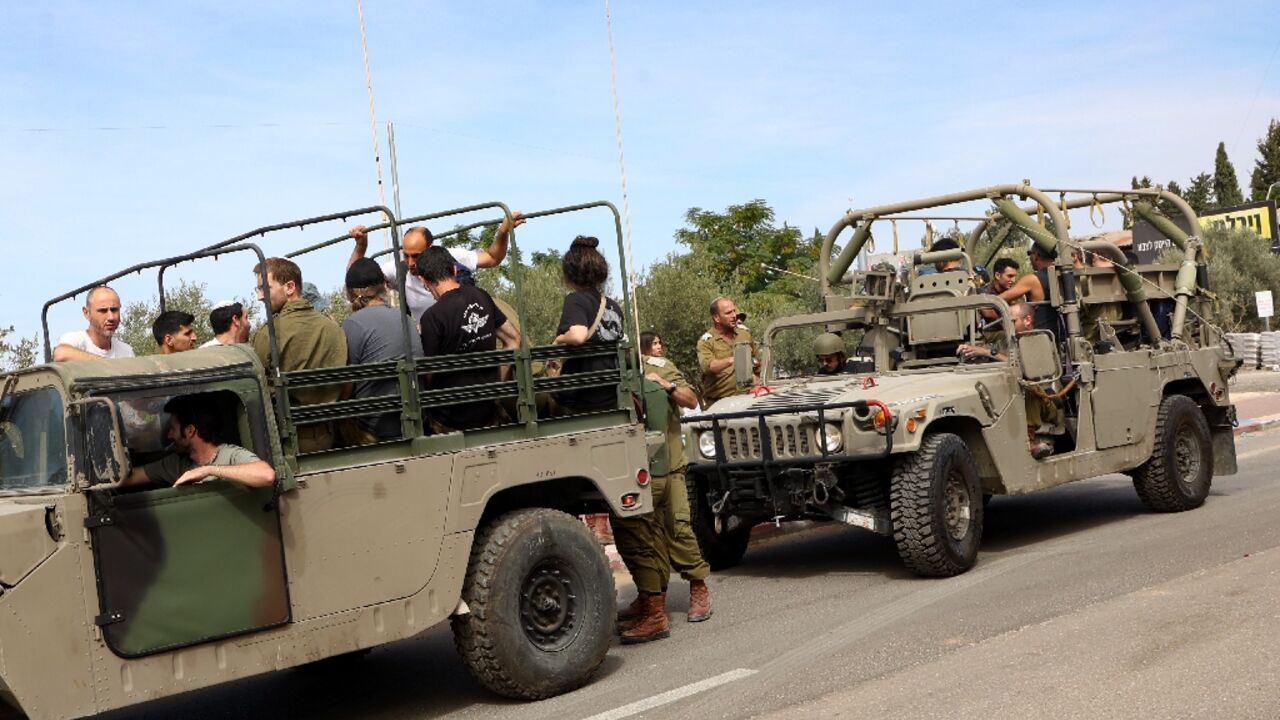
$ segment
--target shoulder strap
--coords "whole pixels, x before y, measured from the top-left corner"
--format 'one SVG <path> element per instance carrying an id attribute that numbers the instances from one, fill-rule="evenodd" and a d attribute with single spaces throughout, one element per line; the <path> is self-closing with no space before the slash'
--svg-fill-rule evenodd
<path id="1" fill-rule="evenodd" d="M 607 302 L 607 296 L 603 293 L 601 293 L 600 305 L 593 321 L 587 332 L 587 339 L 590 339 L 597 331 L 601 322 Z"/>

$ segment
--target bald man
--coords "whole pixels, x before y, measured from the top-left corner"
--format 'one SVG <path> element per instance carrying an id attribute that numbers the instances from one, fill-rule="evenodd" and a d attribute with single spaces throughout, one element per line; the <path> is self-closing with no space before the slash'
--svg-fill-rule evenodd
<path id="1" fill-rule="evenodd" d="M 417 271 L 417 260 L 435 240 L 427 228 L 417 225 L 405 231 L 402 240 L 402 251 L 407 265 L 406 290 L 406 300 L 411 317 L 418 321 L 426 309 L 435 303 L 435 298 L 427 289 Z M 508 223 L 504 217 L 490 246 L 486 250 L 476 251 L 464 248 L 448 248 L 460 271 L 472 272 L 479 268 L 492 268 L 500 264 L 508 252 Z M 348 269 L 359 259 L 365 257 L 368 245 L 367 231 L 364 225 L 356 225 L 348 233 L 356 242 L 348 262 Z M 388 259 L 380 264 L 389 287 L 396 288 L 396 267 L 393 259 Z M 511 216 L 515 226 L 525 223 L 522 212 L 514 211 Z"/>
<path id="2" fill-rule="evenodd" d="M 133 349 L 126 343 L 113 337 L 121 322 L 121 302 L 117 293 L 108 286 L 98 286 L 89 291 L 82 311 L 89 324 L 86 330 L 68 332 L 61 336 L 53 352 L 53 360 L 60 361 L 134 357 Z"/>

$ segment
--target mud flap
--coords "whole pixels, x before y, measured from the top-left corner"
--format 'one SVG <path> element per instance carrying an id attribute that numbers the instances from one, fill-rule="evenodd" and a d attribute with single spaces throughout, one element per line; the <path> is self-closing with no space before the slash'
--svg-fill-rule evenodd
<path id="1" fill-rule="evenodd" d="M 1233 427 L 1216 427 L 1211 429 L 1214 468 L 1214 476 L 1225 476 L 1237 474 L 1238 470 Z"/>

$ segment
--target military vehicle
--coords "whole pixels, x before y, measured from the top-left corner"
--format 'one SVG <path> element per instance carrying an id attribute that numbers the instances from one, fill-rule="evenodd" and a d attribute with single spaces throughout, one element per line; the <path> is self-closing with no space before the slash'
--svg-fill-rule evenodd
<path id="1" fill-rule="evenodd" d="M 264 369 L 250 346 L 235 345 L 130 359 L 49 363 L 7 375 L 0 386 L 0 702 L 38 719 L 88 715 L 258 674 L 351 653 L 410 637 L 449 619 L 464 663 L 485 687 L 503 695 L 535 700 L 585 684 L 613 642 L 616 605 L 612 574 L 600 544 L 573 513 L 610 512 L 623 517 L 648 510 L 648 442 L 632 401 L 639 379 L 622 359 L 633 351 L 629 343 L 531 347 L 526 337 L 520 347 L 489 352 L 284 373 Z M 228 438 L 274 466 L 275 485 L 255 490 L 217 480 L 190 486 L 126 492 L 119 482 L 131 469 L 166 455 L 162 409 L 170 397 L 195 394 L 216 408 Z M 379 212 L 399 253 L 399 229 L 407 223 L 437 221 L 461 212 L 511 213 L 501 203 L 397 220 L 387 208 L 374 207 L 264 227 L 187 255 L 137 265 L 53 299 L 45 306 L 45 360 L 49 360 L 48 307 L 133 272 L 158 269 L 164 306 L 163 270 L 185 262 L 234 254 L 260 264 L 264 254 L 251 237 Z M 299 427 L 383 413 L 399 413 L 401 437 L 374 445 L 308 453 L 298 451 Z M 423 408 L 473 401 L 507 402 L 512 418 L 497 427 L 442 434 L 423 433 Z M 535 410 L 540 395 L 560 390 L 604 386 L 617 388 L 615 409 L 546 419 Z M 395 380 L 399 395 L 300 405 L 297 390 L 378 378 Z M 420 373 L 513 366 L 510 380 L 479 386 L 427 389 L 418 386 Z M 618 370 L 535 378 L 533 361 L 618 356 Z M 527 214 L 528 218 L 592 208 L 618 212 L 606 202 Z M 272 357 L 279 359 L 275 323 L 266 307 Z M 344 234 L 293 255 L 347 240 Z M 399 290 L 407 281 L 400 263 Z"/>
<path id="2" fill-rule="evenodd" d="M 1236 472 L 1228 380 L 1238 367 L 1213 320 L 1212 296 L 1206 285 L 1206 249 L 1199 238 L 1185 235 L 1157 206 L 1168 202 L 1199 228 L 1194 212 L 1180 197 L 1158 189 L 1116 191 L 1040 190 L 1023 182 L 847 212 L 827 233 L 820 261 L 825 311 L 776 320 L 762 339 L 763 383 L 684 419 L 693 526 L 705 555 L 715 568 L 731 567 L 743 557 L 752 526 L 762 521 L 832 520 L 891 536 L 906 567 L 923 576 L 952 576 L 974 566 L 982 536 L 985 501 L 995 495 L 1019 495 L 1109 473 L 1128 473 L 1142 501 L 1154 511 L 1186 511 L 1205 502 L 1213 475 Z M 981 244 L 991 258 L 1009 238 L 1026 236 L 1056 263 L 1045 270 L 1049 293 L 1039 309 L 1061 326 L 1016 334 L 1005 299 L 978 291 L 972 257 Z M 895 224 L 909 220 L 937 220 L 937 215 L 903 215 L 975 201 L 994 204 L 956 248 L 921 253 L 904 279 L 893 266 L 848 272 L 877 224 Z M 1069 238 L 1068 211 L 1118 202 L 1153 222 L 1183 253 L 1180 263 L 1126 268 L 1126 259 L 1112 243 Z M 778 363 L 781 332 L 841 333 L 851 357 L 873 358 L 874 370 L 849 366 L 843 374 L 798 376 Z M 959 344 L 986 341 L 1008 347 L 983 364 L 958 356 Z M 1027 403 L 1050 403 L 1059 410 L 1052 426 L 1029 427 Z M 1072 249 L 1103 258 L 1114 267 L 1072 267 Z M 748 345 L 734 353 L 740 386 L 751 382 Z M 1032 457 L 1030 440 L 1039 434 L 1051 440 L 1053 453 L 1042 459 Z M 836 241 L 848 227 L 855 230 L 837 257 L 831 257 Z M 984 323 L 981 311 L 997 319 Z"/>

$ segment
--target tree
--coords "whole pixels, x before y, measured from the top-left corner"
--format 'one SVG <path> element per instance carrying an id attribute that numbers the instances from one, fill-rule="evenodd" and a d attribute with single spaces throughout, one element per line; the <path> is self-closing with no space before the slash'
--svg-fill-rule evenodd
<path id="1" fill-rule="evenodd" d="M 522 263 L 518 253 L 510 253 L 500 268 L 476 272 L 476 284 L 487 291 L 496 299 L 504 301 L 513 309 L 519 309 L 514 280 L 517 265 L 520 275 L 521 298 L 523 302 L 523 326 L 519 329 L 527 337 L 529 345 L 547 345 L 554 339 L 565 297 L 568 292 L 561 279 L 560 256 L 556 252 L 533 253 L 532 262 Z"/>
<path id="2" fill-rule="evenodd" d="M 701 392 L 701 377 L 697 366 L 696 345 L 699 339 L 710 327 L 709 301 L 725 292 L 706 272 L 701 271 L 699 262 L 691 256 L 672 254 L 650 266 L 641 274 L 636 291 L 637 305 L 641 328 L 657 332 L 662 338 L 667 358 L 675 363 L 695 389 Z"/>
<path id="3" fill-rule="evenodd" d="M 1251 200 L 1256 201 L 1265 200 L 1271 185 L 1280 182 L 1280 121 L 1273 119 L 1269 123 L 1266 133 L 1257 143 L 1259 156 L 1252 171 L 1250 184 Z"/>
<path id="4" fill-rule="evenodd" d="M 1209 256 L 1208 270 L 1210 287 L 1216 296 L 1217 322 L 1227 332 L 1261 331 L 1262 323 L 1256 314 L 1255 291 L 1280 287 L 1280 257 L 1270 252 L 1269 244 L 1253 230 L 1242 228 L 1211 227 L 1205 229 L 1204 236 Z M 1179 262 L 1182 254 L 1174 248 L 1162 255 L 1161 262 Z"/>
<path id="5" fill-rule="evenodd" d="M 1215 160 L 1215 167 L 1213 179 L 1214 196 L 1219 207 L 1228 207 L 1243 204 L 1243 196 L 1239 184 L 1235 169 L 1227 155 L 1224 142 L 1220 142 L 1217 148 Z"/>
<path id="6" fill-rule="evenodd" d="M 799 259 L 816 260 L 821 247 L 821 239 L 805 238 L 798 229 L 785 224 L 780 228 L 774 227 L 775 213 L 763 200 L 757 199 L 742 205 L 730 205 L 722 214 L 692 207 L 684 216 L 687 227 L 676 230 L 675 239 L 690 249 L 694 255 L 714 259 L 705 266 L 718 286 L 740 286 L 745 293 L 759 292 L 770 285 L 772 272 L 762 266 L 769 265 L 790 269 L 793 261 Z"/>
<path id="7" fill-rule="evenodd" d="M 1197 214 L 1201 213 L 1215 206 L 1213 191 L 1213 179 L 1211 175 L 1202 172 L 1190 179 L 1189 185 L 1183 197 Z"/>
<path id="8" fill-rule="evenodd" d="M 12 342 L 7 338 L 15 332 L 13 325 L 6 328 L 0 328 L 0 371 L 6 372 L 13 371 L 29 367 L 37 363 L 37 353 L 40 348 L 38 335 L 17 338 L 16 342 Z"/>

